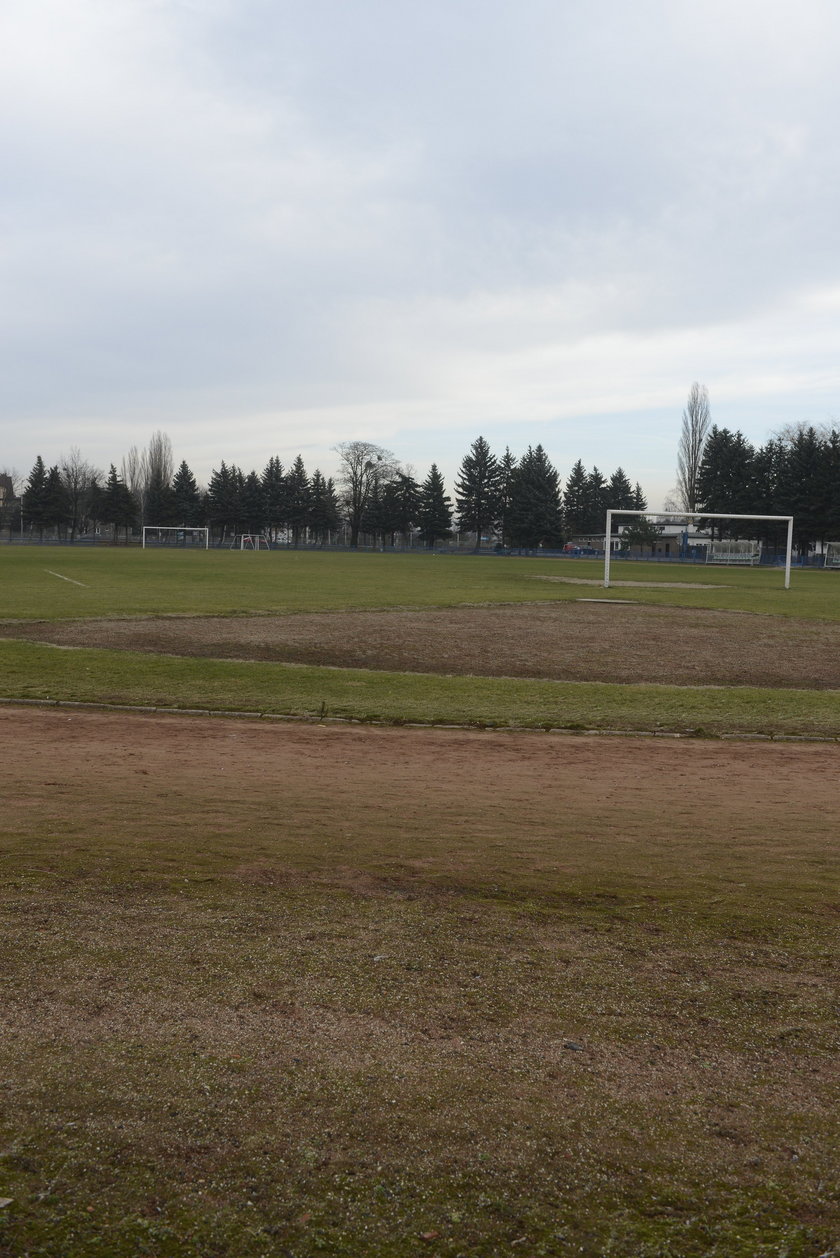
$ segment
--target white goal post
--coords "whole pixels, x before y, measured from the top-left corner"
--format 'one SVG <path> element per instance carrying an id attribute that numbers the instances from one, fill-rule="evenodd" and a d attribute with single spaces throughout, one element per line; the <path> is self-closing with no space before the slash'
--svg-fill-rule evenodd
<path id="1" fill-rule="evenodd" d="M 784 589 L 790 589 L 790 581 L 793 540 L 793 516 L 765 515 L 747 515 L 701 512 L 630 510 L 608 509 L 606 513 L 604 587 L 609 589 L 612 529 L 612 520 L 614 516 L 622 516 L 645 517 L 655 519 L 667 518 L 678 519 L 713 519 L 785 522 L 787 526 L 787 540 Z"/>
<path id="2" fill-rule="evenodd" d="M 149 546 L 159 547 L 200 548 L 209 549 L 209 527 L 179 526 L 142 526 L 142 548 Z"/>
<path id="3" fill-rule="evenodd" d="M 235 534 L 232 539 L 230 545 L 230 549 L 249 550 L 272 549 L 269 540 L 264 534 L 243 533 L 245 534 Z"/>

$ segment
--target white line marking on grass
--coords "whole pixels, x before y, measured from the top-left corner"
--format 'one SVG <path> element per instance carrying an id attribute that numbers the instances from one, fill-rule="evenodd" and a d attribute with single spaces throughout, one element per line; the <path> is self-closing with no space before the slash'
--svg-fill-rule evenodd
<path id="1" fill-rule="evenodd" d="M 69 578 L 51 570 L 44 570 L 50 575 L 56 576 L 58 578 L 85 588 L 90 588 L 86 585 L 71 578 Z"/>

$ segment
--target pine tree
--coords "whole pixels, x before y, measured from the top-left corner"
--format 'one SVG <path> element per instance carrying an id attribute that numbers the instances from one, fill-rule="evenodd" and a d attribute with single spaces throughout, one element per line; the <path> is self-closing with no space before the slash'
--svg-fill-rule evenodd
<path id="1" fill-rule="evenodd" d="M 241 494 L 241 523 L 243 532 L 261 536 L 266 528 L 267 518 L 264 489 L 261 479 L 253 469 L 244 479 Z"/>
<path id="2" fill-rule="evenodd" d="M 89 529 L 95 536 L 98 532 L 98 524 L 103 521 L 102 513 L 104 501 L 104 491 L 99 482 L 99 476 L 95 473 L 92 478 L 88 491 L 87 502 L 87 514 Z"/>
<path id="3" fill-rule="evenodd" d="M 164 472 L 156 465 L 149 473 L 143 498 L 144 510 L 143 518 L 147 524 L 168 526 L 178 523 L 175 497 L 171 485 L 164 477 Z"/>
<path id="4" fill-rule="evenodd" d="M 726 513 L 737 514 L 748 513 L 753 499 L 754 469 L 755 451 L 741 434 L 713 425 L 706 440 L 697 479 L 697 509 L 719 514 Z M 740 522 L 712 521 L 712 537 L 739 536 Z M 751 524 L 751 532 L 755 531 Z"/>
<path id="5" fill-rule="evenodd" d="M 479 552 L 483 534 L 493 530 L 498 521 L 501 509 L 502 469 L 485 439 L 479 435 L 462 462 L 456 485 L 456 502 L 461 530 L 475 533 L 474 551 Z"/>
<path id="6" fill-rule="evenodd" d="M 634 492 L 629 480 L 623 469 L 620 467 L 615 470 L 608 483 L 606 493 L 608 509 L 617 510 L 633 510 Z"/>
<path id="7" fill-rule="evenodd" d="M 287 507 L 286 512 L 287 522 L 292 534 L 293 545 L 297 547 L 309 523 L 309 514 L 311 498 L 310 491 L 310 484 L 301 455 L 298 454 L 286 476 L 285 490 Z"/>
<path id="8" fill-rule="evenodd" d="M 512 475 L 510 491 L 511 500 L 508 515 L 508 527 L 511 545 L 520 548 L 558 547 L 562 545 L 562 519 L 558 473 L 548 459 L 542 446 L 538 444 L 535 449 L 529 448 Z"/>
<path id="9" fill-rule="evenodd" d="M 115 465 L 111 463 L 107 480 L 102 495 L 99 510 L 99 517 L 102 522 L 113 526 L 113 541 L 117 542 L 119 529 L 124 529 L 126 543 L 128 539 L 128 532 L 137 522 L 138 512 L 136 500 L 125 483 L 117 474 Z"/>
<path id="10" fill-rule="evenodd" d="M 824 541 L 840 541 L 840 431 L 832 428 L 825 443 L 826 472 L 829 488 L 826 505 L 826 513 L 824 527 Z"/>
<path id="11" fill-rule="evenodd" d="M 380 540 L 383 548 L 389 527 L 388 506 L 385 496 L 386 487 L 379 476 L 375 476 L 372 481 L 367 500 L 361 520 L 361 533 L 372 538 L 374 546 L 378 545 Z"/>
<path id="12" fill-rule="evenodd" d="M 49 469 L 46 480 L 43 519 L 46 526 L 55 529 L 60 538 L 65 527 L 71 523 L 71 515 L 69 499 L 57 464 Z"/>
<path id="13" fill-rule="evenodd" d="M 265 501 L 265 507 L 268 533 L 272 540 L 276 541 L 278 532 L 286 526 L 286 480 L 283 466 L 278 456 L 273 456 L 269 460 L 262 474 L 262 483 Z"/>
<path id="14" fill-rule="evenodd" d="M 634 491 L 623 469 L 619 467 L 613 473 L 606 487 L 606 508 L 615 511 L 623 511 L 634 510 Z M 618 533 L 620 526 L 620 519 L 614 518 L 612 522 L 612 533 Z"/>
<path id="15" fill-rule="evenodd" d="M 429 549 L 433 548 L 436 541 L 451 538 L 452 503 L 445 491 L 443 479 L 436 465 L 433 463 L 427 476 L 420 489 L 417 520 L 420 538 Z"/>
<path id="16" fill-rule="evenodd" d="M 583 533 L 590 535 L 604 534 L 606 512 L 608 505 L 608 489 L 606 480 L 598 468 L 594 467 L 587 477 L 584 494 L 585 508 Z"/>
<path id="17" fill-rule="evenodd" d="M 217 528 L 219 532 L 219 545 L 223 544 L 227 533 L 237 533 L 240 510 L 240 486 L 241 474 L 234 464 L 228 467 L 223 460 L 218 470 L 212 470 L 208 491 L 208 517 L 212 527 Z"/>
<path id="18" fill-rule="evenodd" d="M 420 487 L 412 475 L 407 472 L 398 472 L 394 478 L 386 484 L 383 496 L 383 517 L 390 544 L 394 545 L 398 534 L 402 537 L 404 546 L 409 544 L 412 529 L 416 522 L 419 507 Z"/>
<path id="19" fill-rule="evenodd" d="M 325 480 L 317 467 L 312 476 L 310 487 L 309 525 L 319 546 L 329 544 L 331 533 L 338 529 L 340 522 L 338 504 L 332 479 Z"/>
<path id="20" fill-rule="evenodd" d="M 172 487 L 172 523 L 186 527 L 199 525 L 202 519 L 201 496 L 195 478 L 186 461 L 182 461 L 174 477 Z"/>
<path id="21" fill-rule="evenodd" d="M 824 540 L 826 518 L 830 499 L 830 488 L 826 479 L 827 462 L 823 445 L 814 428 L 810 426 L 798 430 L 786 446 L 780 489 L 788 507 L 784 514 L 794 515 L 794 541 L 801 555 L 807 554 L 817 540 Z"/>
<path id="22" fill-rule="evenodd" d="M 571 538 L 579 537 L 586 531 L 585 527 L 587 520 L 587 486 L 588 478 L 582 460 L 577 460 L 567 480 L 563 495 L 563 513 L 567 535 Z"/>
<path id="23" fill-rule="evenodd" d="M 42 540 L 47 521 L 48 508 L 47 503 L 48 492 L 47 487 L 47 472 L 42 457 L 38 455 L 24 489 L 22 497 L 24 518 L 30 523 L 30 527 L 38 528 L 39 536 Z"/>

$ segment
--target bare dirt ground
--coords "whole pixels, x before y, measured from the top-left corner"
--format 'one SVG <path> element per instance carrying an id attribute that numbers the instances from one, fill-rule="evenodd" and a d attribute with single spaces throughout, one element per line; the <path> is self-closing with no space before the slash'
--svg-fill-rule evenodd
<path id="1" fill-rule="evenodd" d="M 40 813 L 46 834 L 54 821 L 72 820 L 75 832 L 131 827 L 142 840 L 183 822 L 198 832 L 213 831 L 220 817 L 230 816 L 255 843 L 279 829 L 330 836 L 328 865 L 333 868 L 360 843 L 367 852 L 383 835 L 382 857 L 399 856 L 415 844 L 448 869 L 453 845 L 466 852 L 474 840 L 480 858 L 490 837 L 513 833 L 535 861 L 541 847 L 555 860 L 593 861 L 593 841 L 627 850 L 638 842 L 650 855 L 657 850 L 700 849 L 706 838 L 726 848 L 738 835 L 776 851 L 787 839 L 797 848 L 804 843 L 830 853 L 840 830 L 840 746 L 693 743 L 627 738 L 610 742 L 587 736 L 279 724 L 262 721 L 22 708 L 0 707 L 0 744 L 15 753 L 3 755 L 3 823 L 10 833 Z M 262 818 L 262 831 L 248 829 L 248 817 Z M 720 790 L 721 783 L 737 781 L 737 790 Z"/>
<path id="2" fill-rule="evenodd" d="M 621 607 L 606 602 L 568 602 L 486 608 L 476 607 L 440 610 L 332 613 L 222 618 L 159 617 L 54 623 L 34 622 L 0 624 L 0 634 L 72 646 L 87 646 L 201 657 L 265 660 L 398 671 L 616 682 L 739 685 L 825 689 L 840 688 L 840 625 L 721 611 L 625 605 Z"/>

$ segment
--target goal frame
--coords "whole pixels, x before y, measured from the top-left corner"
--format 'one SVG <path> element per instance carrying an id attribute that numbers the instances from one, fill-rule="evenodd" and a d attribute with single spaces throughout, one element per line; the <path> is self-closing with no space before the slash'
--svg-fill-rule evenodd
<path id="1" fill-rule="evenodd" d="M 840 570 L 840 541 L 834 541 L 826 543 L 823 559 L 823 568 L 829 570 Z M 831 562 L 828 561 L 831 556 Z"/>
<path id="2" fill-rule="evenodd" d="M 269 539 L 265 534 L 251 533 L 234 534 L 229 549 L 234 550 L 246 551 L 247 550 L 258 551 L 262 549 L 271 550 L 271 545 Z"/>
<path id="3" fill-rule="evenodd" d="M 605 544 L 604 588 L 610 588 L 610 570 L 612 527 L 613 517 L 618 516 L 644 517 L 654 519 L 670 518 L 675 519 L 715 519 L 783 522 L 787 524 L 787 539 L 784 588 L 789 590 L 791 570 L 793 541 L 793 516 L 771 515 L 756 515 L 676 511 L 671 510 L 663 511 L 608 509 L 606 513 Z"/>
<path id="4" fill-rule="evenodd" d="M 175 526 L 152 526 L 144 525 L 142 528 L 142 548 L 146 549 L 146 532 L 167 533 L 189 532 L 197 534 L 204 533 L 204 549 L 209 549 L 209 528 L 205 526 L 187 526 L 183 525 Z M 190 548 L 197 549 L 202 548 L 200 544 L 193 547 L 182 547 L 185 549 Z"/>

